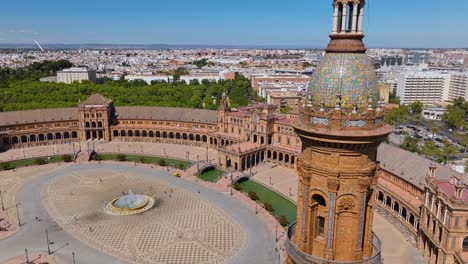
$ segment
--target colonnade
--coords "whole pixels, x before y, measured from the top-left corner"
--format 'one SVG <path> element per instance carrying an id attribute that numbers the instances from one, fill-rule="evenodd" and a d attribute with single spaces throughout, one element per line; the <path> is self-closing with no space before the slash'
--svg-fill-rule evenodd
<path id="1" fill-rule="evenodd" d="M 403 225 L 416 238 L 419 226 L 419 221 L 417 217 L 417 213 L 412 210 L 401 201 L 396 198 L 395 196 L 385 192 L 382 190 L 377 190 L 375 200 L 377 201 L 377 205 L 384 209 L 389 213 Z"/>
<path id="2" fill-rule="evenodd" d="M 71 140 L 75 140 L 78 139 L 78 132 L 74 131 L 68 132 L 58 132 L 38 133 L 22 135 L 7 137 L 2 138 L 1 143 L 4 146 L 16 147 L 20 147 L 24 145 L 34 145 L 39 143 L 52 142 L 63 142 Z"/>
<path id="3" fill-rule="evenodd" d="M 358 1 L 340 2 L 336 1 L 334 5 L 333 24 L 332 33 L 344 33 L 349 32 L 362 34 L 363 30 L 364 3 Z"/>
<path id="4" fill-rule="evenodd" d="M 267 161 L 271 162 L 272 163 L 280 165 L 284 167 L 293 168 L 295 168 L 296 164 L 296 159 L 297 157 L 293 154 L 276 150 L 267 149 Z"/>

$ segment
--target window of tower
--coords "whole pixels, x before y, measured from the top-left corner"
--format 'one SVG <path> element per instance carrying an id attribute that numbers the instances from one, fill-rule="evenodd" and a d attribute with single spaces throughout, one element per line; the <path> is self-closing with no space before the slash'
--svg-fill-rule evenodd
<path id="1" fill-rule="evenodd" d="M 322 206 L 326 206 L 326 204 L 325 199 L 321 196 L 317 194 L 315 194 L 312 196 L 313 204 L 316 203 Z"/>
<path id="2" fill-rule="evenodd" d="M 463 244 L 462 243 L 463 250 L 464 252 L 468 252 L 468 237 L 466 237 L 465 239 L 464 237 Z"/>
<path id="3" fill-rule="evenodd" d="M 325 219 L 324 217 L 320 217 L 320 215 L 317 219 L 317 236 L 322 237 L 324 237 L 324 233 Z"/>

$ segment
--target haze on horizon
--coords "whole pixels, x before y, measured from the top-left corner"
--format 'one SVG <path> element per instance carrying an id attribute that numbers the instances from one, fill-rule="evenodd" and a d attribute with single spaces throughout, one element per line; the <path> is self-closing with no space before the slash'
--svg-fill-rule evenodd
<path id="1" fill-rule="evenodd" d="M 249 46 L 254 47 L 309 47 L 320 48 L 326 46 L 331 28 L 331 0 L 309 1 L 293 0 L 286 2 L 277 0 L 265 1 L 254 1 L 240 0 L 227 3 L 213 0 L 190 1 L 186 0 L 174 1 L 147 0 L 125 1 L 98 1 L 82 0 L 78 2 L 67 2 L 55 0 L 36 1 L 28 0 L 26 4 L 19 1 L 9 1 L 2 4 L 2 16 L 0 16 L 0 43 L 32 43 L 35 39 L 42 43 L 83 44 L 92 43 L 115 44 L 153 44 Z M 452 0 L 445 4 L 435 0 L 418 1 L 396 0 L 388 1 L 368 0 L 365 12 L 365 20 L 366 46 L 371 47 L 428 48 L 468 48 L 468 35 L 464 30 L 468 20 L 466 16 L 468 9 L 468 1 Z"/>

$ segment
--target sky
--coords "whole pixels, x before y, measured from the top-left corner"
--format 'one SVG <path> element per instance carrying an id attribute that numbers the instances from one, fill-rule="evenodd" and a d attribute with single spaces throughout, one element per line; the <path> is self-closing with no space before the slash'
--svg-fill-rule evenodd
<path id="1" fill-rule="evenodd" d="M 113 0 L 2 0 L 0 7 L 0 43 L 31 43 L 37 39 L 40 43 L 71 44 L 98 43 L 109 44 L 186 44 L 303 47 L 321 48 L 326 46 L 332 25 L 332 0 L 164 0 L 135 0 L 129 1 Z M 364 27 L 366 35 L 365 42 L 368 47 L 435 48 L 468 48 L 468 0 L 367 0 Z"/>

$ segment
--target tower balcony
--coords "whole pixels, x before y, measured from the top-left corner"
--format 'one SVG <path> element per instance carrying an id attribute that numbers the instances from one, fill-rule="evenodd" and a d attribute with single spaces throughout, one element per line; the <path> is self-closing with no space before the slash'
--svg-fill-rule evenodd
<path id="1" fill-rule="evenodd" d="M 287 233 L 287 237 L 285 245 L 289 258 L 296 264 L 382 264 L 381 253 L 381 242 L 379 238 L 373 233 L 373 253 L 371 257 L 362 260 L 356 261 L 338 261 L 322 259 L 315 256 L 310 255 L 302 251 L 297 248 L 293 241 L 291 241 L 296 229 L 296 223 L 292 223 L 288 228 Z"/>

